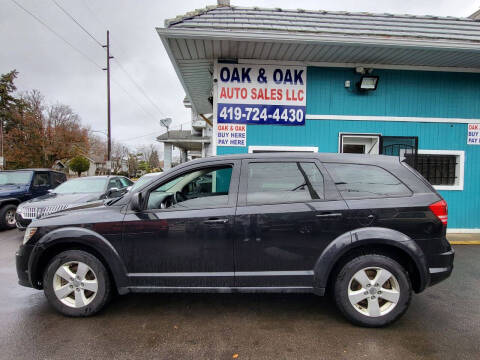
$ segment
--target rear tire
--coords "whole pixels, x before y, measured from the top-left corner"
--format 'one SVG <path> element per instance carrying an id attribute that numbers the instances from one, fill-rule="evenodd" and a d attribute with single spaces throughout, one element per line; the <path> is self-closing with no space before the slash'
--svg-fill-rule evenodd
<path id="1" fill-rule="evenodd" d="M 334 284 L 334 294 L 336 305 L 345 317 L 354 324 L 366 327 L 381 327 L 392 323 L 404 314 L 408 307 L 411 299 L 412 289 L 410 278 L 405 270 L 398 262 L 384 255 L 370 254 L 356 257 L 345 264 L 339 272 Z"/>
<path id="2" fill-rule="evenodd" d="M 79 250 L 69 250 L 56 255 L 49 263 L 44 273 L 43 282 L 44 292 L 50 304 L 58 311 L 66 316 L 77 317 L 84 317 L 93 315 L 102 309 L 110 299 L 112 290 L 109 275 L 105 267 L 99 259 L 87 252 Z"/>
<path id="3" fill-rule="evenodd" d="M 3 206 L 0 210 L 0 229 L 8 229 L 6 230 L 12 229 L 16 227 L 15 214 L 17 207 L 16 205 L 11 204 Z"/>

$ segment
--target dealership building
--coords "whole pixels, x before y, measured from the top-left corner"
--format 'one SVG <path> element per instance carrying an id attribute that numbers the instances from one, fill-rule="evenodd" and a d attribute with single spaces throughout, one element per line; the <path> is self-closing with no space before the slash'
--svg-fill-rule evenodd
<path id="1" fill-rule="evenodd" d="M 165 27 L 157 30 L 186 93 L 187 101 L 192 110 L 192 130 L 182 134 L 165 134 L 158 138 L 171 150 L 172 143 L 187 154 L 189 143 L 198 156 L 277 151 L 342 152 L 391 155 L 402 158 L 426 177 L 449 203 L 449 231 L 460 232 L 480 232 L 480 20 L 465 18 L 254 8 L 230 6 L 228 1 L 220 1 L 217 5 L 194 11 L 165 22 Z"/>

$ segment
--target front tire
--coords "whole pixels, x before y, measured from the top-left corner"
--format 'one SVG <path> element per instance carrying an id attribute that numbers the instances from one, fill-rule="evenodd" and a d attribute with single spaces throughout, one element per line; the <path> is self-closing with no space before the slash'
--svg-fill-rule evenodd
<path id="1" fill-rule="evenodd" d="M 99 259 L 87 252 L 79 250 L 68 250 L 57 255 L 51 260 L 44 273 L 43 282 L 44 292 L 50 304 L 58 311 L 66 316 L 79 317 L 84 317 L 93 315 L 102 309 L 111 297 L 111 285 L 109 276 L 105 267 Z"/>
<path id="2" fill-rule="evenodd" d="M 12 204 L 11 204 L 3 206 L 0 210 L 0 229 L 7 229 L 7 230 L 15 228 L 16 226 L 15 214 L 17 206 Z"/>
<path id="3" fill-rule="evenodd" d="M 381 327 L 392 323 L 405 313 L 411 300 L 412 288 L 408 274 L 400 264 L 387 256 L 375 254 L 369 254 L 356 257 L 345 264 L 339 272 L 334 285 L 334 291 L 335 301 L 339 309 L 348 320 L 357 325 L 368 327 Z"/>

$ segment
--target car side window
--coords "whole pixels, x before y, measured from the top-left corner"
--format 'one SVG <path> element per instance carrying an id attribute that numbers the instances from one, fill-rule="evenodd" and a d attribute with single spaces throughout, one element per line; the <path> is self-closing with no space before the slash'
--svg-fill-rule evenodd
<path id="1" fill-rule="evenodd" d="M 134 183 L 133 182 L 126 178 L 122 177 L 120 177 L 119 180 L 122 186 L 120 187 L 122 188 L 130 186 Z"/>
<path id="2" fill-rule="evenodd" d="M 151 191 L 148 197 L 147 209 L 186 208 L 201 208 L 215 206 L 224 206 L 228 204 L 228 199 L 232 170 L 232 166 L 223 166 L 221 167 L 196 169 L 173 179 Z"/>
<path id="3" fill-rule="evenodd" d="M 59 185 L 64 182 L 66 177 L 65 174 L 58 173 L 52 172 L 51 175 L 51 184 L 53 188 L 57 187 Z"/>
<path id="4" fill-rule="evenodd" d="M 326 163 L 325 166 L 332 177 L 338 190 L 344 199 L 369 198 L 376 198 L 394 196 L 410 196 L 412 193 L 401 181 L 388 171 L 378 166 L 373 165 L 357 164 Z"/>
<path id="5" fill-rule="evenodd" d="M 33 186 L 38 187 L 48 187 L 50 186 L 49 175 L 48 173 L 35 173 L 33 182 Z"/>
<path id="6" fill-rule="evenodd" d="M 300 202 L 314 200 L 324 199 L 324 181 L 321 173 L 315 163 L 307 162 L 272 162 L 268 163 L 249 163 L 248 168 L 247 191 L 247 204 L 266 204 L 286 202 Z"/>
<path id="7" fill-rule="evenodd" d="M 119 178 L 111 178 L 108 183 L 107 191 L 108 190 L 112 190 L 110 189 L 115 188 L 119 189 L 123 187 L 118 179 Z"/>

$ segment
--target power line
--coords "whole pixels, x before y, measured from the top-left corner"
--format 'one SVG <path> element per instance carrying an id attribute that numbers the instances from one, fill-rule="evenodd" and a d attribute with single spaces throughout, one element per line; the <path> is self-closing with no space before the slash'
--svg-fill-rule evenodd
<path id="1" fill-rule="evenodd" d="M 153 106 L 159 111 L 162 116 L 165 116 L 163 112 L 147 94 L 144 90 L 136 81 L 126 70 L 123 66 L 119 61 L 118 59 L 114 58 L 114 61 L 118 64 L 120 68 L 127 76 L 130 80 L 136 87 Z"/>
<path id="2" fill-rule="evenodd" d="M 128 141 L 136 139 L 145 137 L 157 134 L 159 133 L 159 131 L 155 131 L 157 132 L 150 133 L 135 137 L 123 139 L 118 140 L 116 140 L 120 142 L 124 141 Z"/>
<path id="3" fill-rule="evenodd" d="M 73 49 L 82 56 L 97 67 L 97 68 L 102 69 L 102 66 L 98 64 L 98 63 L 75 46 L 65 38 L 48 25 L 42 20 L 19 3 L 15 0 L 11 0 L 14 4 L 32 17 L 38 22 L 42 25 L 48 30 L 56 36 Z"/>
<path id="4" fill-rule="evenodd" d="M 166 116 L 161 109 L 150 97 L 137 81 L 134 79 L 117 58 L 114 58 L 114 60 L 119 66 L 119 67 L 134 85 L 141 94 L 158 110 L 161 116 Z M 89 36 L 99 45 L 103 48 L 103 45 L 83 26 L 77 21 L 75 17 L 62 7 L 58 3 L 56 0 L 51 1 L 58 7 L 73 21 Z M 93 12 L 85 1 L 84 4 L 89 11 L 93 14 Z"/>
<path id="5" fill-rule="evenodd" d="M 51 0 L 57 7 L 73 21 L 91 38 L 101 47 L 103 47 L 102 43 L 95 38 L 91 33 L 76 20 L 77 19 L 67 11 L 55 0 Z"/>
<path id="6" fill-rule="evenodd" d="M 153 115 L 143 107 L 143 105 L 129 92 L 117 81 L 114 79 L 112 79 L 112 83 L 113 82 L 127 95 L 139 106 L 139 108 L 143 110 L 146 115 L 152 118 L 155 118 L 155 116 Z"/>

